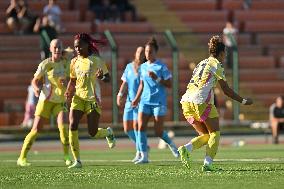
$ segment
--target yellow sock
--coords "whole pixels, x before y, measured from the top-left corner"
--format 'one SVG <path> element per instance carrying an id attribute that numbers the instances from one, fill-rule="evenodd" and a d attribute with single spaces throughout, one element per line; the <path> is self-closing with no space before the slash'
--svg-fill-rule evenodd
<path id="1" fill-rule="evenodd" d="M 23 159 L 27 157 L 27 154 L 31 147 L 37 136 L 37 131 L 35 130 L 31 130 L 30 132 L 25 138 L 22 148 L 21 153 L 19 158 L 22 159 Z"/>
<path id="2" fill-rule="evenodd" d="M 64 153 L 64 157 L 68 157 L 69 155 L 69 144 L 68 135 L 67 128 L 63 125 L 65 124 L 62 124 L 58 125 L 58 126 L 60 137 L 60 138 L 63 148 Z"/>
<path id="3" fill-rule="evenodd" d="M 98 139 L 99 138 L 104 138 L 108 136 L 108 130 L 107 129 L 99 128 L 98 127 L 98 131 L 94 137 L 94 138 Z"/>
<path id="4" fill-rule="evenodd" d="M 210 133 L 210 137 L 208 141 L 208 144 L 206 148 L 206 155 L 210 156 L 213 160 L 214 158 L 215 157 L 218 150 L 220 138 L 220 131 L 218 131 Z"/>
<path id="5" fill-rule="evenodd" d="M 204 145 L 207 144 L 207 143 L 209 139 L 209 134 L 204 134 L 202 135 L 201 135 L 192 139 L 191 142 L 192 146 L 192 150 L 195 150 L 200 148 Z"/>
<path id="6" fill-rule="evenodd" d="M 69 130 L 69 141 L 71 149 L 71 151 L 75 161 L 80 160 L 79 144 L 78 131 L 78 130 L 73 131 Z"/>

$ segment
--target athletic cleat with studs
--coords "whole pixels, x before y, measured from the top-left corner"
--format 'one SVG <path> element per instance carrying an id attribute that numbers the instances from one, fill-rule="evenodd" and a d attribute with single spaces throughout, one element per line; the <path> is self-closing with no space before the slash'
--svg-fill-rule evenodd
<path id="1" fill-rule="evenodd" d="M 67 168 L 70 169 L 82 168 L 82 164 L 81 161 L 77 161 L 79 160 L 75 161 L 72 165 Z"/>
<path id="2" fill-rule="evenodd" d="M 106 137 L 108 144 L 109 148 L 114 148 L 116 143 L 116 141 L 113 130 L 111 129 L 113 128 L 108 127 L 107 129 L 109 133 L 110 134 Z"/>
<path id="3" fill-rule="evenodd" d="M 141 153 L 140 152 L 136 152 L 136 155 L 132 161 L 134 163 L 138 161 L 141 157 Z"/>
<path id="4" fill-rule="evenodd" d="M 221 171 L 222 169 L 214 167 L 213 164 L 209 164 L 211 165 L 203 165 L 202 167 L 202 171 L 205 172 L 210 172 Z"/>
<path id="5" fill-rule="evenodd" d="M 179 154 L 181 159 L 182 164 L 187 168 L 189 169 L 191 168 L 191 164 L 190 153 L 186 148 L 185 146 L 180 146 L 178 149 Z"/>
<path id="6" fill-rule="evenodd" d="M 27 158 L 21 159 L 19 158 L 17 161 L 17 165 L 22 167 L 26 167 L 31 165 L 31 163 L 28 163 L 26 159 Z"/>

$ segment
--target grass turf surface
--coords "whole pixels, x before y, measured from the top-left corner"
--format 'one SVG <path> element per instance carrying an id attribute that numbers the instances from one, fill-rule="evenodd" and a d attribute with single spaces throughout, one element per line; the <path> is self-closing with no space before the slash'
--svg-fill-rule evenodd
<path id="1" fill-rule="evenodd" d="M 62 151 L 39 152 L 34 153 L 32 150 L 29 155 L 29 159 L 32 164 L 32 167 L 16 167 L 16 160 L 19 152 L 1 152 L 0 161 L 0 188 L 92 188 L 168 188 L 254 188 L 282 188 L 284 184 L 284 156 L 283 145 L 258 145 L 252 146 L 248 145 L 243 147 L 234 147 L 226 146 L 221 147 L 217 155 L 215 165 L 223 169 L 222 171 L 207 173 L 201 172 L 202 161 L 204 153 L 204 148 L 193 153 L 192 156 L 193 160 L 192 169 L 188 170 L 181 165 L 180 161 L 173 158 L 169 150 L 161 150 L 151 149 L 150 154 L 151 163 L 144 165 L 135 165 L 129 161 L 134 155 L 133 150 L 127 149 L 102 150 L 86 151 L 81 151 L 81 157 L 83 164 L 83 169 L 68 170 L 61 159 L 62 155 Z"/>

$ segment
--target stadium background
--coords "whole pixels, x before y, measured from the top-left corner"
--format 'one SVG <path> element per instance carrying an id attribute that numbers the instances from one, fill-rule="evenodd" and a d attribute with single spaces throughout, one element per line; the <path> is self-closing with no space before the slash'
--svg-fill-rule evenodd
<path id="1" fill-rule="evenodd" d="M 126 18 L 126 22 L 105 23 L 95 24 L 91 19 L 91 14 L 87 8 L 88 0 L 57 0 L 62 12 L 62 21 L 66 31 L 58 36 L 63 40 L 65 47 L 73 45 L 73 35 L 79 32 L 85 32 L 97 35 L 105 36 L 109 30 L 117 46 L 117 56 L 113 56 L 116 51 L 109 46 L 103 49 L 102 53 L 111 71 L 112 63 L 117 63 L 117 78 L 112 82 L 118 85 L 102 84 L 103 108 L 101 123 L 107 125 L 114 123 L 114 128 L 118 131 L 122 131 L 122 108 L 117 115 L 112 113 L 117 109 L 113 105 L 113 89 L 117 89 L 121 82 L 120 78 L 125 65 L 131 60 L 138 45 L 143 45 L 150 36 L 155 35 L 158 39 L 160 50 L 158 56 L 164 61 L 173 72 L 173 53 L 178 49 L 178 80 L 173 85 L 177 87 L 175 91 L 169 90 L 167 124 L 167 129 L 173 129 L 177 134 L 187 134 L 182 131 L 190 132 L 188 127 L 180 127 L 186 125 L 177 103 L 173 104 L 178 101 L 185 90 L 195 64 L 208 56 L 207 47 L 208 39 L 214 34 L 222 34 L 226 21 L 232 20 L 239 31 L 238 37 L 239 83 L 240 93 L 244 96 L 250 96 L 255 100 L 255 104 L 250 107 L 240 106 L 240 114 L 234 122 L 232 103 L 220 90 L 215 90 L 221 112 L 223 130 L 229 133 L 269 133 L 269 130 L 261 130 L 249 129 L 250 124 L 256 122 L 267 122 L 269 106 L 273 103 L 277 96 L 284 93 L 283 81 L 284 57 L 284 21 L 284 0 L 262 0 L 252 1 L 250 9 L 243 9 L 243 0 L 202 0 L 198 1 L 188 0 L 132 0 L 136 7 L 138 16 L 137 22 L 130 21 L 130 14 Z M 5 23 L 5 10 L 9 4 L 10 0 L 1 0 L 0 5 L 0 93 L 0 128 L 2 134 L 8 134 L 16 138 L 18 133 L 26 133 L 26 129 L 19 128 L 24 114 L 24 105 L 27 93 L 27 87 L 40 61 L 39 36 L 35 34 L 29 35 L 14 35 L 9 32 Z M 41 0 L 28 0 L 29 6 L 34 13 L 40 13 L 47 1 Z M 177 48 L 172 48 L 165 31 L 170 31 L 177 43 Z M 232 71 L 226 70 L 227 77 L 232 85 Z M 54 126 L 47 125 L 45 130 L 52 130 Z M 174 117 L 175 110 L 179 110 L 178 117 Z M 178 97 L 174 98 L 173 92 L 177 92 Z"/>

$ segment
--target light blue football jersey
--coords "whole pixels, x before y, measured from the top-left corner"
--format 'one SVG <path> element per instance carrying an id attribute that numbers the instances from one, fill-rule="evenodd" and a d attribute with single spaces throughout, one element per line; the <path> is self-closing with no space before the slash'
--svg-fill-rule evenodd
<path id="1" fill-rule="evenodd" d="M 138 69 L 138 73 L 135 73 L 134 70 L 134 63 L 132 62 L 128 64 L 127 65 L 121 78 L 122 80 L 127 82 L 128 88 L 128 90 L 127 101 L 132 102 L 133 100 L 136 96 L 137 92 L 140 82 L 140 66 Z"/>
<path id="2" fill-rule="evenodd" d="M 143 91 L 141 97 L 140 103 L 151 105 L 167 105 L 167 95 L 166 86 L 162 85 L 155 80 L 154 80 L 150 77 L 148 73 L 149 71 L 153 71 L 157 76 L 164 80 L 169 80 L 172 76 L 171 72 L 168 69 L 166 65 L 159 60 L 157 60 L 153 63 L 149 63 L 149 61 L 141 65 L 141 74 L 140 79 L 143 81 L 144 85 Z"/>

